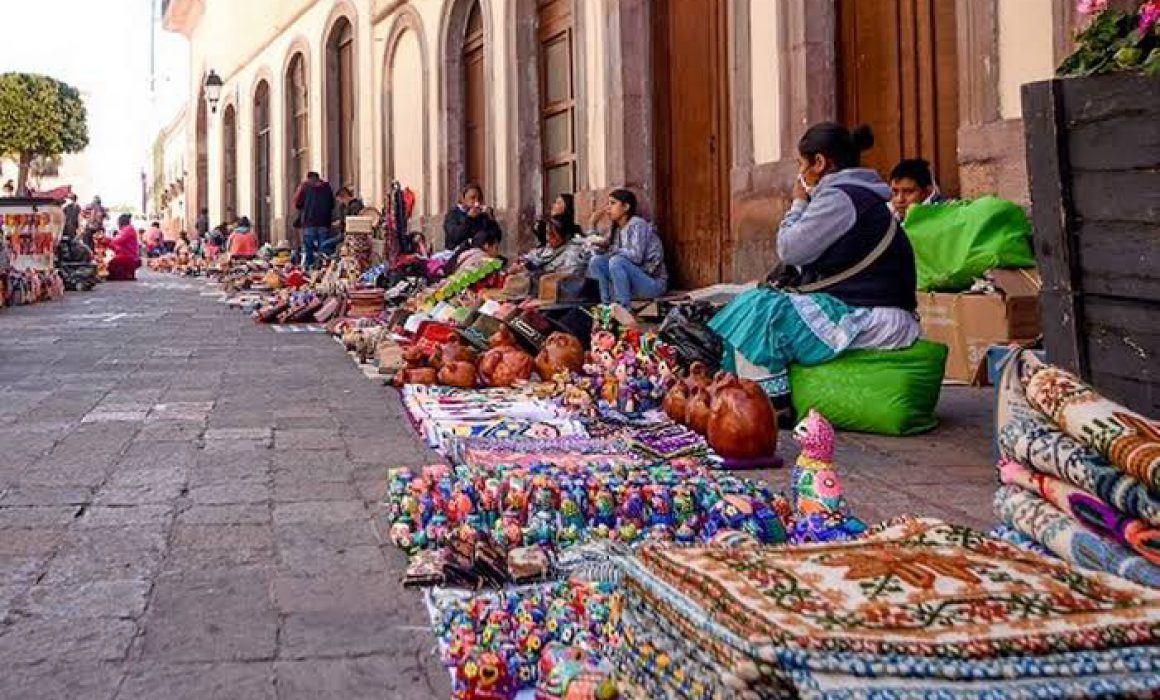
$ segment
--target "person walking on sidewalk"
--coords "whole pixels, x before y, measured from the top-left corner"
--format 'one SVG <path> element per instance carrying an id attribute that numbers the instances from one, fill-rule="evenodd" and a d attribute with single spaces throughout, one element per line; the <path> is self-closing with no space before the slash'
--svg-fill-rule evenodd
<path id="1" fill-rule="evenodd" d="M 328 182 L 322 179 L 319 173 L 311 171 L 296 193 L 294 203 L 297 210 L 303 234 L 304 264 L 307 269 L 314 268 L 315 259 L 323 243 L 329 239 L 331 218 L 335 208 L 335 197 Z"/>

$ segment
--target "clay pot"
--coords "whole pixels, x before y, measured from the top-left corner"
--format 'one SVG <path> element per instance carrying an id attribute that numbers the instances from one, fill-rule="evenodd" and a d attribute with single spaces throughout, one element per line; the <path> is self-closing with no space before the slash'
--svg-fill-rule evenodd
<path id="1" fill-rule="evenodd" d="M 726 459 L 748 460 L 769 457 L 776 452 L 778 432 L 775 414 L 768 397 L 757 383 L 726 374 L 715 381 L 706 437 L 713 450 Z"/>
<path id="2" fill-rule="evenodd" d="M 432 358 L 432 366 L 441 369 L 444 365 L 459 362 L 466 362 L 474 365 L 477 360 L 476 353 L 468 346 L 456 340 L 451 340 L 439 347 Z"/>
<path id="3" fill-rule="evenodd" d="M 402 352 L 402 356 L 407 368 L 418 368 L 424 365 L 426 358 L 422 350 L 416 346 L 411 346 L 406 348 Z"/>
<path id="4" fill-rule="evenodd" d="M 501 346 L 488 351 L 482 356 L 479 365 L 479 374 L 486 385 L 496 387 L 510 386 L 518 381 L 525 381 L 530 379 L 533 368 L 533 360 L 529 354 L 517 348 L 508 346 Z"/>
<path id="5" fill-rule="evenodd" d="M 683 381 L 678 381 L 667 393 L 662 402 L 662 409 L 669 418 L 675 422 L 684 424 L 686 420 L 689 391 L 686 385 Z"/>
<path id="6" fill-rule="evenodd" d="M 497 331 L 490 336 L 488 342 L 490 348 L 509 347 L 517 347 L 518 342 L 513 332 L 506 326 L 501 326 Z"/>
<path id="7" fill-rule="evenodd" d="M 402 386 L 406 384 L 419 384 L 432 385 L 438 383 L 438 373 L 434 368 L 424 367 L 405 369 L 397 373 L 394 382 L 396 386 Z"/>
<path id="8" fill-rule="evenodd" d="M 707 388 L 698 387 L 689 391 L 686 403 L 685 424 L 688 428 L 701 435 L 706 435 L 711 413 L 711 397 Z"/>
<path id="9" fill-rule="evenodd" d="M 461 388 L 474 388 L 477 382 L 477 371 L 475 365 L 470 362 L 458 360 L 458 361 L 444 362 L 438 373 L 438 382 L 443 385 Z"/>
<path id="10" fill-rule="evenodd" d="M 554 332 L 546 340 L 543 347 L 535 359 L 536 370 L 542 380 L 549 380 L 561 371 L 579 372 L 584 364 L 585 352 L 582 343 L 573 335 L 561 332 Z"/>
<path id="11" fill-rule="evenodd" d="M 707 368 L 701 361 L 695 361 L 690 365 L 688 375 L 684 381 L 687 388 L 691 390 L 695 388 L 707 388 L 711 382 Z"/>

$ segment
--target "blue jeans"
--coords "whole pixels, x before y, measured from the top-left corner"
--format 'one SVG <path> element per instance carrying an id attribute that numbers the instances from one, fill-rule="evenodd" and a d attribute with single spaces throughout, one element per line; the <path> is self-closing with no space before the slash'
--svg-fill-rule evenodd
<path id="1" fill-rule="evenodd" d="M 667 289 L 667 280 L 654 278 L 624 256 L 617 254 L 610 255 L 603 254 L 593 256 L 588 266 L 588 276 L 599 283 L 602 304 L 614 301 L 624 307 L 628 307 L 633 299 L 650 299 L 664 294 Z"/>
<path id="2" fill-rule="evenodd" d="M 319 252 L 322 245 L 330 236 L 330 231 L 329 227 L 304 227 L 303 232 L 304 263 L 305 269 L 313 269 L 316 256 Z"/>

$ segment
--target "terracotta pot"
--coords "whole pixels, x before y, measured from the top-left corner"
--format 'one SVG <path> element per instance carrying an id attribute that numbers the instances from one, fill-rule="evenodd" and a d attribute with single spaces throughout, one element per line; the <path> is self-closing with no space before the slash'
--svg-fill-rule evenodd
<path id="1" fill-rule="evenodd" d="M 695 361 L 690 365 L 688 375 L 684 381 L 685 385 L 690 389 L 697 388 L 707 388 L 711 382 L 706 366 L 701 361 Z"/>
<path id="2" fill-rule="evenodd" d="M 561 332 L 555 332 L 548 337 L 535 360 L 536 370 L 542 380 L 549 380 L 561 371 L 578 372 L 582 369 L 585 358 L 585 352 L 582 344 L 579 339 L 572 335 Z"/>
<path id="3" fill-rule="evenodd" d="M 451 340 L 439 347 L 432 358 L 432 366 L 441 369 L 444 365 L 459 362 L 466 362 L 474 365 L 477 360 L 477 355 L 470 347 L 457 340 Z"/>
<path id="4" fill-rule="evenodd" d="M 426 358 L 422 350 L 416 346 L 411 346 L 406 348 L 402 352 L 402 356 L 407 368 L 417 368 L 424 365 Z"/>
<path id="5" fill-rule="evenodd" d="M 667 393 L 662 402 L 662 409 L 669 418 L 675 422 L 685 424 L 687 415 L 687 406 L 689 398 L 689 390 L 684 382 L 678 381 Z"/>
<path id="6" fill-rule="evenodd" d="M 724 458 L 743 460 L 754 459 L 772 456 L 776 451 L 778 432 L 775 414 L 768 397 L 758 384 L 752 381 L 739 379 L 732 375 L 724 375 L 715 382 L 706 437 L 712 449 Z"/>
<path id="7" fill-rule="evenodd" d="M 686 403 L 685 425 L 696 433 L 703 435 L 707 433 L 711 410 L 711 396 L 706 388 L 698 387 L 689 391 Z"/>
<path id="8" fill-rule="evenodd" d="M 450 362 L 444 362 L 442 367 L 438 372 L 438 382 L 443 385 L 461 388 L 475 388 L 477 381 L 477 371 L 475 365 L 466 361 L 454 361 Z"/>
<path id="9" fill-rule="evenodd" d="M 510 347 L 515 347 L 519 344 L 512 331 L 506 326 L 501 326 L 488 340 L 489 348 Z"/>
<path id="10" fill-rule="evenodd" d="M 496 387 L 510 386 L 518 381 L 525 381 L 530 379 L 533 368 L 533 360 L 529 354 L 515 347 L 503 346 L 490 350 L 484 354 L 480 361 L 478 372 L 486 385 Z"/>
<path id="11" fill-rule="evenodd" d="M 402 376 L 402 384 L 419 384 L 432 385 L 438 383 L 438 376 L 437 372 L 434 368 L 424 367 L 404 369 L 398 376 Z"/>

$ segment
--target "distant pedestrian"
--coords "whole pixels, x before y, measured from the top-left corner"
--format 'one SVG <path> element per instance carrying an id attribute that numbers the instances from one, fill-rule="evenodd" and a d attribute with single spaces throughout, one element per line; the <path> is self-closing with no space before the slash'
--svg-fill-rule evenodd
<path id="1" fill-rule="evenodd" d="M 63 238 L 72 239 L 76 237 L 80 226 L 81 207 L 77 203 L 77 197 L 75 193 L 70 193 L 66 199 L 66 203 L 63 208 L 64 220 Z"/>
<path id="2" fill-rule="evenodd" d="M 195 222 L 195 230 L 197 237 L 204 239 L 209 231 L 209 221 L 208 208 L 202 207 L 199 212 Z"/>
<path id="3" fill-rule="evenodd" d="M 304 265 L 308 270 L 315 266 L 315 259 L 323 243 L 330 239 L 330 226 L 336 200 L 329 184 L 316 171 L 307 173 L 307 178 L 299 187 L 295 196 L 294 203 L 303 233 Z"/>

